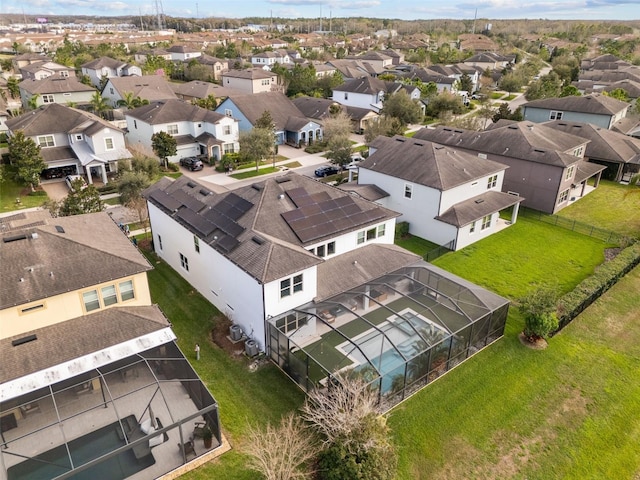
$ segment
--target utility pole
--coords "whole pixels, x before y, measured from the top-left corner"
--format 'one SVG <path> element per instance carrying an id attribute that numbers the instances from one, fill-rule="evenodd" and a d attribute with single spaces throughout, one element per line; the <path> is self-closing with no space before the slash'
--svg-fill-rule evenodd
<path id="1" fill-rule="evenodd" d="M 477 16 L 477 7 L 475 10 L 473 25 L 472 28 L 472 34 L 475 34 L 475 28 Z"/>

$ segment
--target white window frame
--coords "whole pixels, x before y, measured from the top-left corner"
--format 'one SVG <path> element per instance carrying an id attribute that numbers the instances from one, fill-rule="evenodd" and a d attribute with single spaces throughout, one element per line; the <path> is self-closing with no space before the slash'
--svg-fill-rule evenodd
<path id="1" fill-rule="evenodd" d="M 177 135 L 179 132 L 178 125 L 176 124 L 170 124 L 166 126 L 167 130 L 167 133 L 170 135 Z"/>
<path id="2" fill-rule="evenodd" d="M 55 139 L 53 135 L 43 135 L 37 137 L 38 145 L 42 148 L 55 147 Z"/>
<path id="3" fill-rule="evenodd" d="M 481 230 L 485 230 L 491 227 L 492 219 L 492 215 L 490 214 L 491 215 L 487 215 L 482 218 L 481 229 Z"/>
<path id="4" fill-rule="evenodd" d="M 180 261 L 182 269 L 188 272 L 189 270 L 189 266 L 188 257 L 181 253 L 179 253 Z"/>
<path id="5" fill-rule="evenodd" d="M 200 249 L 199 238 L 195 235 L 193 236 L 194 244 L 194 249 L 196 253 L 200 253 Z"/>
<path id="6" fill-rule="evenodd" d="M 476 221 L 474 221 L 470 224 L 469 233 L 471 234 L 475 233 L 476 229 Z"/>
<path id="7" fill-rule="evenodd" d="M 413 189 L 413 185 L 411 184 L 405 183 L 404 188 L 404 198 L 408 199 L 412 199 Z"/>
<path id="8" fill-rule="evenodd" d="M 386 224 L 382 224 L 377 227 L 377 238 L 383 237 L 385 235 L 386 229 Z"/>
<path id="9" fill-rule="evenodd" d="M 285 298 L 299 292 L 303 291 L 303 274 L 298 274 L 280 281 L 280 298 Z"/>
<path id="10" fill-rule="evenodd" d="M 563 116 L 563 111 L 559 111 L 551 110 L 549 116 L 549 120 L 561 120 Z"/>
<path id="11" fill-rule="evenodd" d="M 566 189 L 560 193 L 557 204 L 559 205 L 567 201 L 569 197 L 569 195 L 570 189 Z"/>
<path id="12" fill-rule="evenodd" d="M 223 134 L 226 135 L 230 135 L 231 133 L 231 126 L 229 125 L 224 125 L 223 128 Z"/>
<path id="13" fill-rule="evenodd" d="M 105 145 L 105 149 L 108 150 L 113 150 L 115 149 L 115 145 L 113 137 L 107 137 L 105 138 L 104 139 Z"/>
<path id="14" fill-rule="evenodd" d="M 43 103 L 46 104 L 55 103 L 53 94 L 45 94 L 41 96 Z"/>
<path id="15" fill-rule="evenodd" d="M 225 116 L 230 117 L 234 116 L 233 115 L 233 111 L 230 109 L 225 109 Z"/>
<path id="16" fill-rule="evenodd" d="M 496 174 L 494 175 L 489 177 L 488 180 L 487 185 L 487 189 L 490 189 L 496 187 L 497 183 L 498 175 Z"/>
<path id="17" fill-rule="evenodd" d="M 565 181 L 568 180 L 569 180 L 573 177 L 575 170 L 575 165 L 572 165 L 567 168 L 565 176 Z"/>

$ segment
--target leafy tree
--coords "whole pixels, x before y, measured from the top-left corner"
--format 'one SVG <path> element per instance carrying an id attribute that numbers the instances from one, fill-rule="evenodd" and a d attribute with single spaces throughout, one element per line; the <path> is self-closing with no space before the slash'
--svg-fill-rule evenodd
<path id="1" fill-rule="evenodd" d="M 317 83 L 316 88 L 321 91 L 321 96 L 325 98 L 331 97 L 333 90 L 344 83 L 344 78 L 340 71 L 336 71 L 331 75 L 326 75 L 321 77 L 317 79 Z"/>
<path id="2" fill-rule="evenodd" d="M 625 90 L 621 88 L 617 88 L 608 92 L 604 92 L 603 91 L 604 95 L 620 100 L 620 101 L 629 102 L 629 96 L 626 90 Z"/>
<path id="3" fill-rule="evenodd" d="M 382 116 L 368 122 L 367 126 L 364 133 L 365 143 L 371 143 L 377 136 L 386 136 L 390 137 L 404 133 L 404 127 L 398 119 L 394 117 L 388 117 Z"/>
<path id="4" fill-rule="evenodd" d="M 522 121 L 523 117 L 519 106 L 513 113 L 510 109 L 508 103 L 504 102 L 499 105 L 497 112 L 493 115 L 492 120 L 495 124 L 501 119 L 513 120 L 518 121 Z"/>
<path id="5" fill-rule="evenodd" d="M 72 182 L 72 189 L 67 196 L 61 203 L 58 213 L 59 216 L 69 216 L 82 214 L 99 212 L 104 210 L 104 204 L 100 198 L 100 194 L 96 187 L 92 184 L 85 186 L 82 179 L 77 179 Z"/>
<path id="6" fill-rule="evenodd" d="M 40 94 L 36 93 L 35 93 L 30 97 L 29 98 L 27 103 L 27 107 L 31 110 L 34 110 L 38 108 L 38 99 L 40 98 Z"/>
<path id="7" fill-rule="evenodd" d="M 534 342 L 540 339 L 548 337 L 552 333 L 558 328 L 558 319 L 555 312 L 556 309 L 557 297 L 555 292 L 551 287 L 533 289 L 524 297 L 520 299 L 519 310 L 523 314 L 525 321 L 525 327 L 523 333 L 528 340 Z"/>
<path id="8" fill-rule="evenodd" d="M 214 95 L 210 94 L 206 97 L 201 99 L 193 99 L 192 104 L 208 110 L 214 110 L 217 106 L 217 101 Z"/>
<path id="9" fill-rule="evenodd" d="M 471 78 L 468 74 L 464 73 L 460 78 L 458 81 L 458 90 L 461 91 L 465 91 L 469 94 L 473 93 L 473 82 Z"/>
<path id="10" fill-rule="evenodd" d="M 272 152 L 274 144 L 274 134 L 272 129 L 253 127 L 252 130 L 240 132 L 239 142 L 240 146 L 240 155 L 245 160 L 255 162 L 257 172 L 260 162 Z"/>
<path id="11" fill-rule="evenodd" d="M 574 96 L 581 96 L 581 94 L 577 87 L 573 85 L 567 85 L 563 87 L 561 92 L 559 96 L 561 97 Z"/>
<path id="12" fill-rule="evenodd" d="M 510 93 L 519 91 L 522 86 L 522 81 L 520 77 L 514 73 L 507 73 L 500 78 L 499 84 L 499 88 Z"/>
<path id="13" fill-rule="evenodd" d="M 525 98 L 530 101 L 537 99 L 558 97 L 562 91 L 563 83 L 559 76 L 555 72 L 551 71 L 548 75 L 545 75 L 530 84 L 525 94 Z"/>
<path id="14" fill-rule="evenodd" d="M 33 189 L 39 185 L 41 173 L 47 166 L 42 157 L 41 152 L 41 148 L 30 138 L 25 136 L 23 131 L 18 130 L 8 139 L 9 157 L 11 164 L 17 166 L 17 179 Z"/>
<path id="15" fill-rule="evenodd" d="M 152 141 L 152 148 L 154 152 L 161 160 L 166 168 L 168 165 L 168 157 L 175 156 L 177 153 L 177 142 L 175 138 L 169 134 L 163 131 L 161 131 L 152 135 L 151 139 Z"/>
<path id="16" fill-rule="evenodd" d="M 90 101 L 91 108 L 95 114 L 102 117 L 105 112 L 110 109 L 110 108 L 105 98 L 101 96 L 100 92 L 96 91 L 93 95 Z"/>
<path id="17" fill-rule="evenodd" d="M 118 192 L 120 196 L 121 203 L 127 205 L 142 197 L 142 191 L 150 185 L 151 180 L 147 174 L 143 171 L 127 171 L 123 173 L 118 182 Z"/>
<path id="18" fill-rule="evenodd" d="M 447 92 L 442 92 L 429 100 L 427 107 L 427 114 L 432 117 L 437 117 L 442 111 L 449 111 L 453 114 L 458 115 L 463 113 L 465 109 L 461 97 L 457 95 Z"/>
<path id="19" fill-rule="evenodd" d="M 403 126 L 404 125 L 418 123 L 422 120 L 422 111 L 419 104 L 411 98 L 405 90 L 401 90 L 390 95 L 385 98 L 381 114 L 392 117 L 397 118 Z"/>
<path id="20" fill-rule="evenodd" d="M 351 121 L 348 115 L 341 111 L 335 115 L 325 120 L 323 128 L 324 139 L 327 145 L 327 157 L 334 163 L 341 166 L 351 162 L 352 146 L 349 136 L 351 129 Z"/>
<path id="21" fill-rule="evenodd" d="M 266 480 L 289 480 L 310 478 L 309 463 L 315 457 L 316 453 L 313 437 L 303 423 L 291 413 L 282 418 L 278 426 L 268 425 L 264 431 L 252 426 L 248 427 L 247 452 L 250 458 L 249 463 L 250 468 L 262 474 Z"/>
<path id="22" fill-rule="evenodd" d="M 11 76 L 7 81 L 7 88 L 9 91 L 11 98 L 15 99 L 20 97 L 20 95 L 19 80 L 15 77 Z"/>

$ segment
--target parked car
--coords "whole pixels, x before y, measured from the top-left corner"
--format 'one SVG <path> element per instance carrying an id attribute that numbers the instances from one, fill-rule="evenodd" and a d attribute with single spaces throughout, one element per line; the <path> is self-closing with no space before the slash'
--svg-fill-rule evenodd
<path id="1" fill-rule="evenodd" d="M 471 99 L 476 100 L 480 100 L 486 98 L 486 95 L 482 93 L 474 93 L 471 97 Z"/>
<path id="2" fill-rule="evenodd" d="M 325 177 L 331 175 L 333 175 L 339 173 L 339 169 L 336 165 L 332 165 L 330 166 L 322 166 L 315 170 L 315 176 L 320 177 Z"/>
<path id="3" fill-rule="evenodd" d="M 195 157 L 184 157 L 180 159 L 180 165 L 183 166 L 192 171 L 198 171 L 203 169 L 203 165 L 202 161 L 201 161 Z"/>
<path id="4" fill-rule="evenodd" d="M 83 177 L 82 177 L 78 175 L 67 175 L 65 178 L 65 182 L 70 190 L 74 192 L 74 183 L 79 180 L 81 183 L 81 189 L 87 188 L 87 184 Z"/>

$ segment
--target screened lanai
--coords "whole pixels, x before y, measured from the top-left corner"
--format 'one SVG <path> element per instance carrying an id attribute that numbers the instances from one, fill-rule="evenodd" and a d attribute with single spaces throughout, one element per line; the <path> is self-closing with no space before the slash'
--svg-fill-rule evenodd
<path id="1" fill-rule="evenodd" d="M 61 381 L 53 381 L 46 386 L 5 400 L 0 405 L 2 424 L 0 447 L 0 479 L 18 480 L 37 479 L 143 479 L 156 478 L 176 469 L 197 456 L 206 455 L 222 444 L 217 403 L 173 341 L 95 368 L 82 370 L 83 361 L 73 362 L 69 368 L 52 369 L 53 374 L 77 369 L 74 375 Z M 212 446 L 205 447 L 201 432 L 205 421 L 213 433 Z M 118 347 L 95 355 L 118 358 Z M 29 385 L 21 382 L 17 387 L 28 390 Z"/>
<path id="2" fill-rule="evenodd" d="M 418 262 L 324 301 L 310 303 L 269 320 L 269 355 L 285 372 L 305 390 L 326 387 L 329 380 L 336 372 L 360 374 L 378 393 L 381 407 L 386 410 L 446 372 L 503 335 L 509 304 L 507 300 L 452 274 L 425 262 Z"/>

